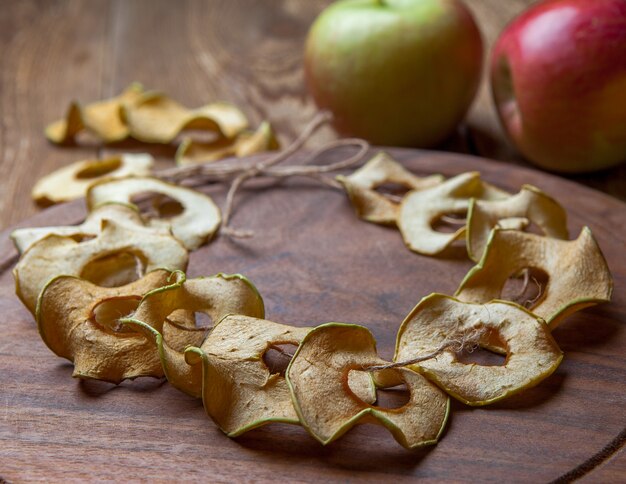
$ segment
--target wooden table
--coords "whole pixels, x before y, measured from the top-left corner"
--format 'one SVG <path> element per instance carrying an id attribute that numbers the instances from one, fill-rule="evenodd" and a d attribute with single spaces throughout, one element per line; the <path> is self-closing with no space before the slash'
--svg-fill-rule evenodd
<path id="1" fill-rule="evenodd" d="M 242 107 L 254 125 L 265 119 L 272 121 L 283 144 L 293 139 L 315 112 L 315 108 L 303 85 L 302 64 L 302 46 L 309 24 L 330 0 L 214 0 L 210 1 L 100 0 L 81 1 L 23 0 L 3 2 L 0 8 L 0 114 L 0 230 L 37 212 L 30 198 L 30 190 L 38 178 L 69 162 L 106 154 L 111 149 L 98 146 L 54 147 L 42 136 L 45 124 L 62 116 L 71 100 L 91 101 L 112 96 L 134 81 L 166 92 L 187 106 L 197 106 L 213 100 L 228 100 Z M 526 163 L 505 139 L 497 121 L 485 80 L 465 124 L 440 149 L 474 154 L 518 164 Z M 489 46 L 507 21 L 529 4 L 531 0 L 466 0 L 474 12 Z M 626 165 L 605 172 L 571 178 L 626 200 Z M 594 474 L 606 483 L 623 471 L 626 459 L 623 449 Z M 152 149 L 162 167 L 171 162 L 174 148 Z M 326 129 L 309 142 L 313 147 L 336 136 L 331 129 Z"/>

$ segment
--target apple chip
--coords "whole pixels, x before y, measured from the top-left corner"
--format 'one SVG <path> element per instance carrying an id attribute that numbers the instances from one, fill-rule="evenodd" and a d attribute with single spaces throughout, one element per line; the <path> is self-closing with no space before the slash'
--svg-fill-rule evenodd
<path id="1" fill-rule="evenodd" d="M 177 238 L 190 250 L 195 250 L 209 240 L 217 230 L 221 222 L 221 215 L 219 209 L 210 197 L 192 189 L 174 185 L 151 177 L 132 177 L 118 180 L 105 180 L 90 187 L 87 194 L 87 203 L 90 210 L 103 203 L 114 202 L 130 204 L 136 201 L 136 197 L 152 193 L 175 200 L 180 206 L 180 212 L 171 216 L 167 213 L 161 214 L 161 210 L 157 209 L 158 215 L 154 217 L 149 217 L 148 225 L 153 227 L 170 228 L 173 234 Z"/>
<path id="2" fill-rule="evenodd" d="M 95 238 L 80 242 L 71 237 L 52 234 L 47 236 L 31 246 L 22 256 L 13 271 L 16 282 L 16 293 L 28 309 L 34 314 L 37 298 L 41 290 L 50 279 L 58 275 L 69 275 L 78 276 L 100 286 L 111 287 L 123 285 L 159 267 L 167 267 L 173 269 L 186 269 L 189 254 L 179 241 L 170 235 L 136 230 L 111 220 L 103 219 L 102 230 Z"/>
<path id="3" fill-rule="evenodd" d="M 45 130 L 45 134 L 48 140 L 54 143 L 61 144 L 70 143 L 74 141 L 77 134 L 85 129 L 93 134 L 106 143 L 116 142 L 126 139 L 129 134 L 128 128 L 121 115 L 121 109 L 123 105 L 135 103 L 143 93 L 143 86 L 138 83 L 134 83 L 119 95 L 110 99 L 93 103 L 83 106 L 79 103 L 72 102 L 65 119 L 59 120 L 47 126 Z"/>
<path id="4" fill-rule="evenodd" d="M 468 172 L 455 176 L 436 186 L 422 190 L 410 192 L 403 198 L 398 219 L 398 224 L 406 245 L 415 252 L 426 255 L 435 255 L 440 253 L 454 242 L 465 235 L 465 225 L 462 220 L 459 228 L 452 232 L 440 232 L 434 228 L 443 217 L 452 215 L 459 216 L 466 216 L 471 197 L 486 200 L 495 200 L 507 198 L 509 194 L 482 181 L 478 172 Z"/>
<path id="5" fill-rule="evenodd" d="M 125 286 L 114 288 L 101 287 L 73 276 L 58 276 L 48 282 L 42 291 L 37 304 L 36 318 L 40 335 L 47 346 L 56 354 L 74 363 L 73 377 L 103 380 L 117 384 L 126 379 L 133 379 L 141 376 L 162 377 L 163 373 L 158 354 L 151 342 L 142 335 L 119 325 L 117 319 L 133 312 L 145 293 L 166 284 L 171 273 L 167 270 L 159 269 L 147 274 L 142 278 Z"/>
<path id="6" fill-rule="evenodd" d="M 232 138 L 220 137 L 210 142 L 197 141 L 190 138 L 185 138 L 178 147 L 175 157 L 176 163 L 181 166 L 199 163 L 213 162 L 228 157 L 243 157 L 262 152 L 276 150 L 280 147 L 270 123 L 264 121 L 256 131 L 244 131 Z"/>
<path id="7" fill-rule="evenodd" d="M 183 353 L 186 346 L 200 346 L 212 327 L 196 327 L 194 313 L 199 312 L 207 314 L 215 324 L 230 314 L 239 314 L 259 318 L 264 318 L 264 303 L 256 288 L 247 278 L 238 274 L 232 275 L 218 274 L 212 277 L 186 280 L 184 273 L 178 272 L 174 283 L 147 294 L 132 317 L 119 321 L 144 334 L 157 346 L 168 381 L 174 386 L 184 392 L 196 397 L 201 397 L 202 382 L 202 369 L 198 366 L 190 366 L 186 364 Z"/>
<path id="8" fill-rule="evenodd" d="M 120 156 L 115 156 L 98 160 L 82 160 L 59 169 L 40 179 L 35 185 L 32 191 L 32 197 L 35 202 L 41 205 L 47 206 L 57 203 L 69 201 L 85 196 L 89 187 L 94 183 L 103 179 L 120 178 L 131 176 L 144 176 L 149 175 L 154 161 L 153 157 L 148 154 L 125 154 Z"/>
<path id="9" fill-rule="evenodd" d="M 565 211 L 558 202 L 544 193 L 539 189 L 530 185 L 523 185 L 519 193 L 505 199 L 497 200 L 472 200 L 469 205 L 467 231 L 467 249 L 469 257 L 474 261 L 478 261 L 482 255 L 491 231 L 495 227 L 506 229 L 512 228 L 518 230 L 523 228 L 530 223 L 535 223 L 545 236 L 560 239 L 568 239 L 566 215 Z"/>
<path id="10" fill-rule="evenodd" d="M 569 241 L 547 238 L 535 234 L 516 231 L 494 229 L 491 235 L 481 261 L 468 272 L 455 294 L 460 301 L 476 303 L 484 303 L 501 297 L 502 291 L 508 278 L 517 276 L 525 269 L 537 269 L 544 272 L 548 278 L 547 283 L 529 309 L 548 323 L 553 330 L 565 317 L 586 307 L 610 300 L 613 285 L 611 275 L 606 262 L 589 228 L 584 226 L 577 240 Z"/>
<path id="11" fill-rule="evenodd" d="M 132 137 L 141 141 L 155 143 L 171 143 L 183 130 L 190 129 L 214 132 L 221 137 L 232 138 L 248 127 L 248 121 L 244 114 L 232 104 L 222 102 L 214 103 L 192 110 L 185 107 L 164 94 L 155 92 L 144 93 L 135 103 L 124 107 L 124 115 Z"/>
<path id="12" fill-rule="evenodd" d="M 358 423 L 373 423 L 385 426 L 399 443 L 408 449 L 436 443 L 446 423 L 449 410 L 449 400 L 445 394 L 419 374 L 405 368 L 382 370 L 398 375 L 406 384 L 410 393 L 409 402 L 400 408 L 390 409 L 374 406 L 358 398 L 347 384 L 349 373 L 388 363 L 377 356 L 374 338 L 368 329 L 361 326 L 336 323 L 329 323 L 315 328 L 305 337 L 287 369 L 287 380 L 300 422 L 314 437 L 324 445 L 332 442 Z"/>
<path id="13" fill-rule="evenodd" d="M 399 211 L 399 204 L 375 190 L 377 188 L 386 184 L 395 184 L 408 189 L 417 190 L 431 187 L 441 183 L 444 178 L 440 175 L 433 175 L 422 178 L 415 175 L 406 169 L 385 152 L 380 152 L 360 168 L 348 176 L 339 175 L 335 178 L 342 184 L 358 216 L 369 222 L 390 225 L 395 225 Z"/>
<path id="14" fill-rule="evenodd" d="M 156 232 L 164 234 L 171 234 L 168 228 L 148 227 L 135 206 L 112 202 L 100 205 L 90 212 L 83 223 L 75 226 L 58 226 L 15 229 L 10 236 L 18 251 L 22 253 L 33 244 L 51 234 L 69 236 L 80 242 L 96 236 L 101 230 L 103 219 L 113 220 L 124 226 L 137 230 L 144 230 L 152 233 Z"/>
<path id="15" fill-rule="evenodd" d="M 245 316 L 235 315 L 224 318 L 208 336 L 200 348 L 188 348 L 185 353 L 188 363 L 194 366 L 201 362 L 202 374 L 202 395 L 206 412 L 229 437 L 235 437 L 247 431 L 270 422 L 300 423 L 295 412 L 284 377 L 278 373 L 272 374 L 263 360 L 263 355 L 271 345 L 289 344 L 298 345 L 310 329 L 294 327 Z"/>
<path id="16" fill-rule="evenodd" d="M 482 331 L 480 343 L 488 346 L 497 339 L 506 351 L 506 359 L 503 365 L 492 366 L 462 362 L 452 348 L 446 348 L 434 357 L 408 366 L 433 381 L 449 394 L 464 403 L 473 406 L 486 405 L 508 397 L 537 384 L 554 372 L 562 360 L 562 353 L 551 335 L 546 323 L 516 304 L 506 301 L 494 301 L 484 304 L 465 303 L 441 294 L 431 294 L 420 301 L 403 322 L 398 332 L 394 361 L 402 362 L 435 352 L 443 348 L 449 339 L 460 332 L 475 330 Z"/>

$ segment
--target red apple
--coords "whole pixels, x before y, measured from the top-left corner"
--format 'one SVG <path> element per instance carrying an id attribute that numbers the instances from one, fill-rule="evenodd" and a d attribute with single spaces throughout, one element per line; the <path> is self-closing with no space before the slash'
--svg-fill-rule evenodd
<path id="1" fill-rule="evenodd" d="M 538 3 L 518 17 L 504 29 L 494 47 L 491 63 L 492 91 L 500 119 L 512 141 L 528 159 L 540 166 L 554 171 L 574 173 L 601 169 L 626 161 L 626 0 L 550 0 Z"/>
<path id="2" fill-rule="evenodd" d="M 482 61 L 482 43 L 479 30 L 467 8 L 458 0 L 343 0 L 333 4 L 320 15 L 310 30 L 305 50 L 305 73 L 308 86 L 318 106 L 333 111 L 335 124 L 340 133 L 364 138 L 376 144 L 393 145 L 431 146 L 441 141 L 450 134 L 463 117 L 475 94 L 480 77 Z"/>

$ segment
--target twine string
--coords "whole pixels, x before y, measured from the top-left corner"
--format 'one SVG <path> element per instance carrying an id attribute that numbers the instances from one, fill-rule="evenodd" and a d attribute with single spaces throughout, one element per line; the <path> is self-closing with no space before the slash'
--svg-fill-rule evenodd
<path id="1" fill-rule="evenodd" d="M 187 186 L 199 186 L 214 181 L 221 181 L 233 176 L 226 198 L 222 212 L 222 233 L 234 237 L 244 238 L 253 236 L 253 232 L 248 230 L 238 230 L 230 227 L 236 193 L 247 180 L 258 177 L 286 178 L 296 176 L 308 177 L 333 188 L 340 189 L 341 185 L 335 180 L 324 175 L 328 173 L 352 167 L 360 163 L 370 147 L 369 143 L 361 139 L 353 138 L 334 140 L 314 151 L 303 160 L 300 165 L 275 166 L 289 158 L 302 148 L 315 132 L 331 121 L 332 116 L 327 110 L 318 113 L 305 127 L 298 137 L 286 148 L 273 156 L 251 164 L 225 164 L 208 163 L 179 167 L 161 171 L 155 175 L 163 180 L 178 184 L 188 182 Z M 357 153 L 335 162 L 323 165 L 311 165 L 320 155 L 342 147 L 357 147 Z"/>

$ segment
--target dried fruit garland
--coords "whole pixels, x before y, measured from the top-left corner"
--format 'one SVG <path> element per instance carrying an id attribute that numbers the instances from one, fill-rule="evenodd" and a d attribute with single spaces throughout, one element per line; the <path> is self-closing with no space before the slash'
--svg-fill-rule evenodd
<path id="1" fill-rule="evenodd" d="M 609 300 L 613 283 L 605 261 L 589 229 L 584 228 L 577 240 L 568 241 L 564 211 L 558 203 L 535 187 L 525 186 L 514 196 L 482 181 L 478 173 L 464 173 L 446 180 L 441 175 L 419 178 L 382 153 L 349 175 L 327 180 L 322 174 L 358 164 L 367 145 L 355 140 L 340 141 L 362 147 L 359 154 L 328 166 L 279 166 L 325 118 L 321 117 L 290 147 L 270 159 L 250 165 L 195 165 L 160 173 L 169 180 L 198 179 L 232 180 L 220 230 L 231 235 L 243 235 L 227 225 L 236 191 L 246 179 L 256 176 L 309 176 L 346 191 L 359 217 L 371 222 L 397 226 L 410 250 L 427 255 L 440 254 L 456 240 L 466 237 L 469 256 L 479 263 L 465 276 L 454 297 L 434 293 L 422 299 L 399 327 L 394 358 L 390 363 L 378 357 L 373 336 L 365 326 L 332 323 L 312 328 L 293 327 L 265 320 L 263 300 L 253 284 L 242 275 L 222 275 L 186 280 L 187 252 L 207 242 L 219 230 L 222 214 L 207 195 L 152 177 L 108 179 L 92 185 L 87 192 L 88 217 L 80 226 L 16 230 L 11 236 L 22 255 L 14 271 L 17 295 L 35 316 L 41 337 L 52 351 L 74 363 L 74 376 L 116 382 L 141 376 L 164 377 L 179 390 L 202 399 L 207 413 L 227 435 L 234 437 L 270 421 L 299 424 L 324 445 L 331 442 L 360 422 L 383 424 L 403 447 L 412 448 L 435 443 L 443 431 L 450 407 L 448 395 L 470 405 L 485 405 L 506 398 L 545 379 L 558 367 L 563 354 L 549 332 L 567 315 L 590 305 Z M 530 310 L 514 302 L 497 300 L 508 277 L 523 274 L 530 280 L 529 268 L 542 270 L 550 280 L 533 302 Z M 152 131 L 141 134 L 144 139 L 169 139 L 199 113 L 184 111 L 163 97 L 153 96 L 144 102 L 169 112 L 167 127 L 139 123 L 141 112 L 126 118 Z M 145 218 L 131 202 L 134 196 L 147 191 L 172 198 L 183 207 L 178 216 Z M 503 366 L 487 366 L 459 361 L 458 352 L 474 344 L 507 355 Z M 406 384 L 410 400 L 397 410 L 376 406 L 376 388 Z M 287 344 L 298 347 L 284 374 L 272 372 L 262 359 L 269 349 Z M 390 182 L 410 189 L 403 197 L 389 196 L 375 189 Z M 71 111 L 67 123 L 47 132 L 61 140 L 71 135 Z M 194 313 L 206 312 L 216 324 L 212 327 L 199 327 Z M 117 139 L 125 134 L 119 126 L 101 132 L 104 139 Z M 441 232 L 434 228 L 440 221 L 458 224 L 454 232 Z M 80 123 L 95 130 L 86 107 Z M 544 235 L 520 231 L 533 223 Z M 135 91 L 121 96 L 140 96 Z M 106 103 L 97 109 L 111 109 Z"/>

